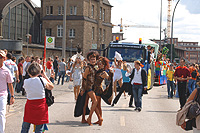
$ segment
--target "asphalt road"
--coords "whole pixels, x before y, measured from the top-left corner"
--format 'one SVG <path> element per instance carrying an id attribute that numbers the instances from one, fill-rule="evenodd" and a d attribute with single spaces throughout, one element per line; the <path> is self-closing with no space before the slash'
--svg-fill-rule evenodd
<path id="1" fill-rule="evenodd" d="M 178 99 L 168 99 L 166 86 L 155 87 L 151 90 L 150 90 L 148 95 L 143 95 L 143 108 L 141 112 L 134 111 L 134 108 L 129 108 L 128 106 L 129 98 L 131 97 L 124 98 L 123 94 L 117 105 L 113 107 L 107 105 L 102 101 L 103 118 L 104 120 L 102 126 L 95 125 L 89 126 L 86 124 L 81 124 L 81 117 L 75 118 L 73 115 L 75 103 L 73 91 L 68 88 L 69 83 L 65 83 L 63 86 L 59 85 L 55 85 L 53 93 L 56 97 L 54 105 L 49 108 L 49 114 L 50 122 L 48 125 L 49 131 L 45 132 L 54 133 L 91 133 L 95 132 L 104 133 L 114 133 L 112 132 L 122 133 L 126 132 L 127 133 L 180 133 L 184 132 L 180 127 L 176 126 L 175 122 L 176 112 L 179 108 L 179 104 Z M 26 98 L 19 95 L 21 94 L 16 94 L 16 103 L 10 107 L 10 112 L 6 116 L 7 120 L 5 133 L 20 133 L 23 117 L 23 110 Z M 91 121 L 94 122 L 97 120 L 95 113 Z M 32 133 L 32 126 L 30 132 Z"/>

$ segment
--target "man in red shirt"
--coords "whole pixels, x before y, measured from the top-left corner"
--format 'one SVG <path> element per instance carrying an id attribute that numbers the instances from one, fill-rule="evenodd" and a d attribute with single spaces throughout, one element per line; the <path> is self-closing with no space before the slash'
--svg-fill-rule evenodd
<path id="1" fill-rule="evenodd" d="M 180 61 L 180 66 L 176 68 L 174 75 L 174 79 L 178 81 L 178 86 L 179 100 L 181 109 L 184 105 L 185 105 L 187 97 L 186 96 L 186 88 L 187 80 L 191 79 L 191 75 L 189 70 L 185 65 L 184 67 L 185 63 L 185 61 L 186 60 L 182 59 Z"/>
<path id="2" fill-rule="evenodd" d="M 51 70 L 53 65 L 51 61 L 51 57 L 49 57 L 47 63 L 46 62 L 47 69 L 47 73 L 46 74 L 49 79 L 51 75 Z"/>

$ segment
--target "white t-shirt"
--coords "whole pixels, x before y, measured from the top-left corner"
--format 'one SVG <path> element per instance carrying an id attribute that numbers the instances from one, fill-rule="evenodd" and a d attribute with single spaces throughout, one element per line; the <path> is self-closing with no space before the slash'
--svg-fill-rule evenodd
<path id="1" fill-rule="evenodd" d="M 24 82 L 23 88 L 24 88 L 27 94 L 27 99 L 32 100 L 41 99 L 45 98 L 45 91 L 42 83 L 39 77 L 32 77 L 34 78 L 25 79 Z M 45 78 L 41 77 L 42 80 L 45 86 L 46 86 L 47 82 L 47 80 Z"/>
<path id="2" fill-rule="evenodd" d="M 25 68 L 26 68 L 27 63 L 26 60 L 23 64 L 23 72 L 22 76 L 25 76 L 26 74 Z"/>

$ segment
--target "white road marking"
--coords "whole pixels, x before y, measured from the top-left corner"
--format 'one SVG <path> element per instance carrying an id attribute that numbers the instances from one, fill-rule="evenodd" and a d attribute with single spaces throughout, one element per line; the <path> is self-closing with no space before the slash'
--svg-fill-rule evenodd
<path id="1" fill-rule="evenodd" d="M 121 126 L 125 126 L 125 118 L 126 117 L 122 116 L 120 118 L 120 124 Z"/>

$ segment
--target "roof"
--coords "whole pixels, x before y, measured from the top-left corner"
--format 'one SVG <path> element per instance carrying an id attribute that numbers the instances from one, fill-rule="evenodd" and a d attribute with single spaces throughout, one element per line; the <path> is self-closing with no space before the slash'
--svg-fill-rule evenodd
<path id="1" fill-rule="evenodd" d="M 1 17 L 1 14 L 5 6 L 12 1 L 14 0 L 0 0 L 0 15 Z M 38 7 L 33 1 L 29 0 L 24 0 L 27 1 L 29 4 L 30 2 L 30 5 L 34 8 Z M 0 18 L 0 19 L 1 19 L 2 18 Z"/>
<path id="2" fill-rule="evenodd" d="M 112 7 L 112 6 L 108 0 L 103 0 L 103 4 L 105 4 Z"/>
<path id="3" fill-rule="evenodd" d="M 7 4 L 13 0 L 0 0 L 0 13 L 2 13 L 2 11 Z"/>

